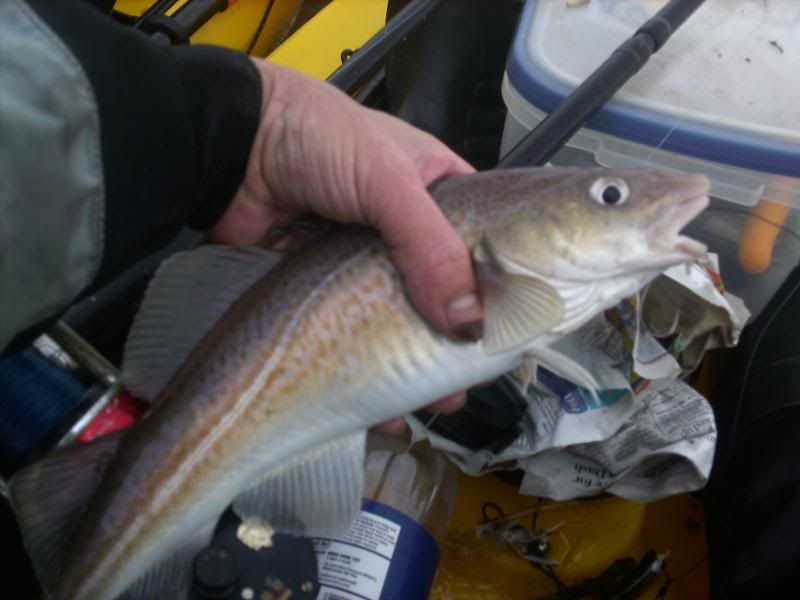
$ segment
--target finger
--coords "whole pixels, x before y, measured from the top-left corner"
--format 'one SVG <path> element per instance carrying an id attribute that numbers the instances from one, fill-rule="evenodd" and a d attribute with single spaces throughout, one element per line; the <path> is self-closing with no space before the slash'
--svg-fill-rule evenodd
<path id="1" fill-rule="evenodd" d="M 468 174 L 475 171 L 474 167 L 450 149 L 433 135 L 416 128 L 393 116 L 379 112 L 375 115 L 377 120 L 381 122 L 383 130 L 391 133 L 394 139 L 413 159 L 424 185 L 428 185 L 432 182 L 445 176 Z"/>
<path id="2" fill-rule="evenodd" d="M 406 288 L 414 305 L 438 329 L 451 337 L 473 340 L 479 339 L 483 313 L 468 249 L 419 180 L 410 182 L 404 177 L 398 177 L 399 181 L 391 181 L 372 192 L 374 197 L 382 197 L 382 202 L 371 203 L 371 222 L 378 228 L 388 245 L 395 263 L 403 276 Z"/>
<path id="3" fill-rule="evenodd" d="M 404 432 L 406 427 L 406 423 L 404 419 L 400 418 L 396 418 L 371 428 L 371 431 L 379 433 L 384 433 L 394 435 L 398 435 Z"/>
<path id="4" fill-rule="evenodd" d="M 444 414 L 451 414 L 463 408 L 463 407 L 466 402 L 466 392 L 460 392 L 458 393 L 452 394 L 435 402 L 427 407 L 427 410 Z"/>
<path id="5" fill-rule="evenodd" d="M 450 176 L 461 175 L 473 173 L 476 170 L 468 163 L 456 155 L 450 152 L 442 144 L 441 148 L 437 147 L 433 149 L 431 153 L 426 153 L 419 157 L 415 160 L 420 176 L 424 185 L 427 186 L 436 181 L 445 177 Z"/>
<path id="6" fill-rule="evenodd" d="M 272 227 L 285 224 L 297 215 L 277 208 L 266 202 L 266 198 L 256 198 L 246 191 L 240 190 L 222 216 L 209 232 L 209 238 L 215 242 L 237 245 L 247 245 L 256 244 L 263 240 L 264 236 Z"/>

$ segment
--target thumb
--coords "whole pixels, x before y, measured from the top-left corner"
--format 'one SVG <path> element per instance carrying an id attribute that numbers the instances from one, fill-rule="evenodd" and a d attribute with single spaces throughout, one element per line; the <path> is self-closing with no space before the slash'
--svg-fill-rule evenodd
<path id="1" fill-rule="evenodd" d="M 475 340 L 480 338 L 483 313 L 468 249 L 422 184 L 419 179 L 405 179 L 405 184 L 384 187 L 384 201 L 377 204 L 378 210 L 372 220 L 388 245 L 395 263 L 403 276 L 406 288 L 415 307 L 440 331 L 452 337 Z"/>

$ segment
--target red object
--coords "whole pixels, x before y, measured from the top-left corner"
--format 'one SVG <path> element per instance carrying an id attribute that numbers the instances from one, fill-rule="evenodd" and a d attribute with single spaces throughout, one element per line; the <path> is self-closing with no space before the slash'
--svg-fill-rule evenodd
<path id="1" fill-rule="evenodd" d="M 147 412 L 148 404 L 134 397 L 127 391 L 123 390 L 111 400 L 104 410 L 98 415 L 94 419 L 78 438 L 83 443 L 89 442 L 98 437 L 126 428 L 132 424 Z"/>

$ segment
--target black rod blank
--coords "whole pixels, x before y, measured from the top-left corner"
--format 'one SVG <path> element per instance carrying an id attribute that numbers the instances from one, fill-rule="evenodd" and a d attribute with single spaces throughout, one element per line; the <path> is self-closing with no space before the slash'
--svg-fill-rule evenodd
<path id="1" fill-rule="evenodd" d="M 412 0 L 401 10 L 374 36 L 360 48 L 355 51 L 347 61 L 328 78 L 328 82 L 345 92 L 352 95 L 388 60 L 390 56 L 404 41 L 409 34 L 420 25 L 431 12 L 441 4 L 442 0 Z"/>

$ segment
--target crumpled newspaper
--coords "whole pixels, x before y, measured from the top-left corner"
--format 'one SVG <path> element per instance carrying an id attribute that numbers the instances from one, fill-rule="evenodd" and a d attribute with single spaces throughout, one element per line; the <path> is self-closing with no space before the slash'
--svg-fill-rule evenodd
<path id="1" fill-rule="evenodd" d="M 706 351 L 716 348 L 735 346 L 750 314 L 741 299 L 724 291 L 720 277 L 716 255 L 710 255 L 710 264 L 705 267 L 695 264 L 688 267 L 673 267 L 651 284 L 643 303 L 643 317 L 648 330 L 661 338 L 671 338 L 669 352 L 677 358 L 684 372 L 693 370 L 698 367 Z"/>
<path id="2" fill-rule="evenodd" d="M 672 268 L 653 283 L 639 306 L 633 298 L 600 315 L 579 330 L 552 343 L 554 348 L 589 370 L 601 387 L 596 395 L 540 367 L 528 389 L 512 374 L 505 375 L 523 392 L 529 406 L 521 424 L 521 433 L 510 445 L 498 453 L 482 450 L 473 452 L 431 431 L 413 417 L 407 418 L 415 437 L 429 440 L 431 445 L 446 452 L 465 473 L 476 475 L 500 469 L 523 469 L 521 493 L 564 500 L 607 492 L 637 501 L 652 501 L 668 495 L 700 489 L 708 482 L 716 440 L 714 415 L 706 399 L 680 379 L 697 366 L 706 349 L 735 345 L 749 314 L 741 301 L 723 291 L 713 255 L 708 265 Z"/>
<path id="3" fill-rule="evenodd" d="M 563 500 L 606 492 L 637 501 L 652 501 L 667 495 L 697 490 L 705 485 L 712 465 L 716 438 L 716 430 L 712 410 L 704 398 L 680 380 L 675 380 L 663 387 L 649 387 L 626 406 L 630 414 L 613 434 L 601 440 L 585 442 L 580 430 L 574 431 L 574 438 L 568 446 L 534 455 L 521 460 L 519 466 L 526 471 L 520 489 L 521 493 Z M 543 416 L 540 402 L 533 402 L 534 411 Z M 556 417 L 561 429 L 570 420 Z M 597 419 L 607 421 L 606 426 L 614 424 L 606 414 Z"/>

